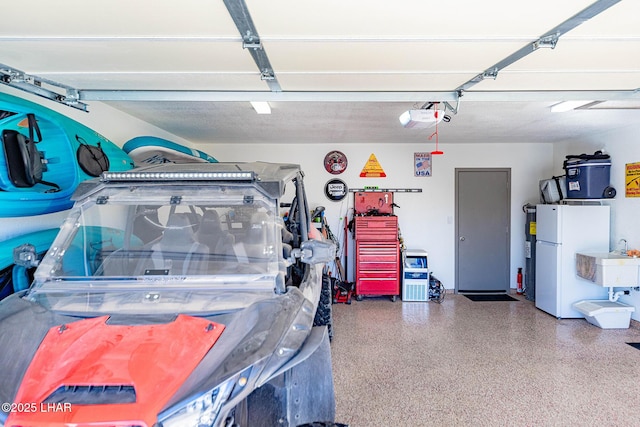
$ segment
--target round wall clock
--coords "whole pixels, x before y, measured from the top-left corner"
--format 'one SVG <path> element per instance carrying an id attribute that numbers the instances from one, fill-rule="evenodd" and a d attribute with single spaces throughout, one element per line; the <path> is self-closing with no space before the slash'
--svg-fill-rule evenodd
<path id="1" fill-rule="evenodd" d="M 345 171 L 348 163 L 347 158 L 342 152 L 334 150 L 330 152 L 325 156 L 324 160 L 324 164 L 326 171 L 332 174 L 336 175 L 341 173 Z"/>

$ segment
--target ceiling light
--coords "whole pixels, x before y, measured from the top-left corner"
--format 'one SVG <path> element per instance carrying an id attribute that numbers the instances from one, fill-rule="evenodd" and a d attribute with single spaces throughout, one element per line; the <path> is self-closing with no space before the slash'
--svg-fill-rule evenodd
<path id="1" fill-rule="evenodd" d="M 252 106 L 255 110 L 257 114 L 271 114 L 271 108 L 268 102 L 258 101 L 250 101 L 250 102 Z"/>
<path id="2" fill-rule="evenodd" d="M 423 128 L 428 128 L 434 126 L 443 119 L 444 113 L 441 111 L 433 109 L 415 109 L 406 111 L 400 115 L 399 119 L 404 128 L 414 128 L 418 129 Z"/>
<path id="3" fill-rule="evenodd" d="M 592 100 L 584 100 L 580 101 L 566 101 L 555 104 L 550 107 L 550 112 L 564 112 L 572 110 L 594 102 L 596 102 Z"/>

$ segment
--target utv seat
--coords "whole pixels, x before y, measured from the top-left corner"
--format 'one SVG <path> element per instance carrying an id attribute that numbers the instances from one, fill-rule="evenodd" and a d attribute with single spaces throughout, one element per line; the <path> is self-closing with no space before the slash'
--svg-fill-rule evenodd
<path id="1" fill-rule="evenodd" d="M 240 263 L 248 264 L 255 269 L 266 272 L 268 269 L 268 264 L 272 258 L 274 249 L 273 242 L 269 237 L 269 225 L 271 221 L 266 213 L 262 212 L 258 212 L 253 214 L 250 220 L 249 228 L 246 233 L 242 242 L 234 246 Z"/>
<path id="2" fill-rule="evenodd" d="M 2 143 L 7 165 L 7 170 L 9 178 L 15 187 L 20 188 L 29 188 L 41 183 L 53 187 L 50 191 L 59 191 L 60 187 L 57 184 L 42 180 L 43 172 L 47 170 L 46 166 L 47 162 L 43 153 L 38 150 L 36 145 L 42 138 L 34 114 L 28 114 L 29 132 L 28 138 L 16 130 L 6 129 L 2 131 Z M 34 138 L 34 131 L 38 138 L 37 142 Z"/>
<path id="3" fill-rule="evenodd" d="M 209 247 L 211 254 L 216 255 L 230 256 L 232 261 L 235 259 L 235 253 L 233 248 L 235 241 L 234 236 L 228 232 L 222 229 L 219 214 L 213 210 L 204 212 L 200 225 L 196 234 L 196 240 L 201 243 Z"/>
<path id="4" fill-rule="evenodd" d="M 169 219 L 167 226 L 160 240 L 151 247 L 151 261 L 142 269 L 141 274 L 150 275 L 192 275 L 205 274 L 207 270 L 209 251 L 209 247 L 196 241 L 193 229 L 193 225 L 186 214 L 173 214 Z"/>

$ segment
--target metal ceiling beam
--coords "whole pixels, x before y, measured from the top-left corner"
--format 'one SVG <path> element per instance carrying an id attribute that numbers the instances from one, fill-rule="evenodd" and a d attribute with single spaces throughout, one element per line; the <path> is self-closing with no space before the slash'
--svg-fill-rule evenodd
<path id="1" fill-rule="evenodd" d="M 467 90 L 486 79 L 495 79 L 500 71 L 509 66 L 540 48 L 547 47 L 554 49 L 560 36 L 561 36 L 614 5 L 622 0 L 599 0 L 589 6 L 547 32 L 534 41 L 525 46 L 487 69 L 461 85 L 456 90 L 462 93 Z"/>
<path id="2" fill-rule="evenodd" d="M 458 93 L 454 91 L 410 92 L 334 92 L 309 91 L 297 92 L 241 91 L 179 91 L 101 90 L 81 90 L 80 99 L 86 101 L 145 101 L 149 102 L 158 101 L 181 102 L 233 102 L 256 101 L 279 102 L 422 102 L 426 99 L 435 102 L 455 102 L 459 100 Z M 567 91 L 477 91 L 465 92 L 464 98 L 465 102 L 474 101 L 482 102 L 533 101 L 594 100 L 640 100 L 640 89 L 630 90 L 604 91 L 597 90 Z"/>
<path id="3" fill-rule="evenodd" d="M 426 99 L 457 101 L 457 94 L 453 92 L 335 92 L 313 91 L 278 92 L 260 91 L 176 91 L 150 90 L 146 91 L 134 90 L 84 90 L 80 92 L 81 100 L 90 101 L 167 101 L 178 102 L 182 101 L 201 102 L 226 102 L 263 101 L 271 102 L 288 101 L 304 102 L 308 101 L 325 102 L 414 102 Z"/>
<path id="4" fill-rule="evenodd" d="M 272 91 L 277 92 L 282 91 L 266 53 L 263 47 L 258 33 L 244 0 L 224 0 L 224 3 L 235 24 L 238 29 L 243 40 L 243 48 L 249 49 L 249 51 L 260 72 L 261 79 L 264 80 Z"/>
<path id="5" fill-rule="evenodd" d="M 55 102 L 75 108 L 87 112 L 87 105 L 79 101 L 80 96 L 78 90 L 68 86 L 46 79 L 27 74 L 23 71 L 11 67 L 0 63 L 0 83 L 51 100 Z M 43 84 L 64 90 L 65 94 L 43 87 Z"/>

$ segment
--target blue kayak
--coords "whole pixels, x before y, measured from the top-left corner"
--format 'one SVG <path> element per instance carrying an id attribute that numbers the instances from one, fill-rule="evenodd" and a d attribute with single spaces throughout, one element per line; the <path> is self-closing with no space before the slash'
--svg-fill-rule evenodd
<path id="1" fill-rule="evenodd" d="M 18 217 L 40 215 L 69 209 L 72 205 L 70 197 L 80 182 L 96 177 L 106 170 L 119 171 L 131 169 L 134 165 L 132 160 L 122 149 L 93 130 L 63 115 L 38 104 L 0 92 L 0 142 L 2 146 L 0 150 L 0 217 Z"/>

